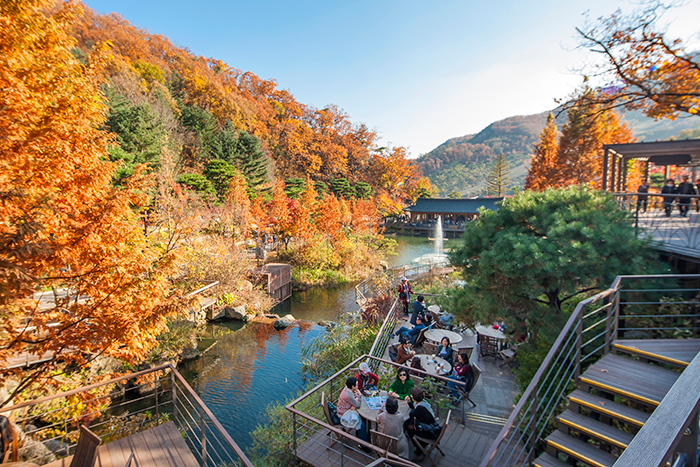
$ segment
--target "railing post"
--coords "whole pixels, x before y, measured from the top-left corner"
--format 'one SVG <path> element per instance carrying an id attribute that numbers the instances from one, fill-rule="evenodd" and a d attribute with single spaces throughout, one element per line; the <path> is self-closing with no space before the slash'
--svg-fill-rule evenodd
<path id="1" fill-rule="evenodd" d="M 179 427 L 178 422 L 177 413 L 178 415 L 177 403 L 176 382 L 174 373 L 171 370 L 171 390 L 172 394 L 173 412 L 173 421 L 175 425 Z"/>
<path id="2" fill-rule="evenodd" d="M 159 417 L 159 396 L 158 398 L 159 393 L 159 389 L 160 385 L 159 380 L 159 372 L 156 372 L 155 391 L 155 407 L 156 421 Z"/>
<path id="3" fill-rule="evenodd" d="M 528 454 L 528 463 L 532 463 L 534 461 L 536 452 L 535 445 L 537 441 L 536 437 L 537 429 L 537 389 L 535 386 L 533 393 L 533 399 L 530 412 L 531 412 L 531 420 L 529 424 L 530 435 L 527 444 L 529 445 Z"/>
<path id="4" fill-rule="evenodd" d="M 294 448 L 295 458 L 299 458 L 297 456 L 297 424 L 296 413 L 293 413 L 293 444 Z"/>
<path id="5" fill-rule="evenodd" d="M 207 466 L 207 454 L 206 431 L 206 424 L 203 412 L 200 407 L 201 440 L 202 448 L 202 467 Z"/>
<path id="6" fill-rule="evenodd" d="M 698 449 L 698 414 L 696 411 L 695 415 L 690 422 L 676 449 L 676 453 L 682 453 L 688 455 L 688 462 L 686 463 L 686 467 L 697 467 Z"/>
<path id="7" fill-rule="evenodd" d="M 619 288 L 614 292 L 613 305 L 613 321 L 614 319 L 613 328 L 612 339 L 613 341 L 618 339 L 619 320 L 620 302 L 620 290 Z M 612 350 L 615 355 L 617 352 L 614 346 Z"/>
<path id="8" fill-rule="evenodd" d="M 611 301 L 609 296 L 604 298 L 604 303 L 606 307 L 606 313 L 607 311 L 606 319 L 605 340 L 604 355 L 606 355 L 610 352 L 611 336 L 611 318 L 613 310 L 613 306 L 611 305 Z"/>
<path id="9" fill-rule="evenodd" d="M 581 366 L 581 359 L 582 337 L 583 325 L 584 307 L 581 307 L 577 322 L 575 331 L 576 335 L 575 345 L 576 347 L 575 355 L 575 359 L 574 378 L 577 384 L 579 382 Z"/>

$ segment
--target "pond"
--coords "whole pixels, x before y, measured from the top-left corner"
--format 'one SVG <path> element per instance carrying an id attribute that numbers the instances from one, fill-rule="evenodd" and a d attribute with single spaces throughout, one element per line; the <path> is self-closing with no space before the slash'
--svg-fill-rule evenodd
<path id="1" fill-rule="evenodd" d="M 244 324 L 233 321 L 224 321 L 208 324 L 208 337 L 202 341 L 202 347 L 209 348 L 200 359 L 180 364 L 179 370 L 239 445 L 245 450 L 252 444 L 251 433 L 257 425 L 265 421 L 265 409 L 271 401 L 283 401 L 297 394 L 304 386 L 301 373 L 300 350 L 311 340 L 325 332 L 325 328 L 315 324 L 321 320 L 334 320 L 344 312 L 356 310 L 354 284 L 347 284 L 336 288 L 326 289 L 314 289 L 294 293 L 291 298 L 278 305 L 273 311 L 281 316 L 290 313 L 299 320 L 285 330 L 277 331 L 270 325 L 259 323 Z M 424 237 L 396 237 L 398 244 L 396 256 L 392 256 L 389 261 L 392 266 L 410 263 L 414 259 L 432 251 L 434 245 Z"/>

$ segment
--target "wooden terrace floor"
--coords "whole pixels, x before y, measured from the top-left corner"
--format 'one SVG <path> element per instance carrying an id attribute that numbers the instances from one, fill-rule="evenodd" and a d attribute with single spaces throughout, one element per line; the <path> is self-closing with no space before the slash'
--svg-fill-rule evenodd
<path id="1" fill-rule="evenodd" d="M 508 366 L 499 367 L 500 360 L 496 361 L 493 357 L 480 358 L 476 346 L 476 336 L 468 330 L 463 336 L 463 340 L 457 347 L 474 346 L 475 350 L 472 355 L 471 361 L 478 364 L 483 373 L 469 397 L 477 404 L 474 408 L 469 402 L 465 403 L 465 425 L 461 424 L 459 409 L 454 410 L 447 430 L 440 444 L 441 449 L 445 452 L 445 457 L 434 451 L 433 456 L 441 467 L 473 467 L 478 466 L 502 428 L 514 405 L 514 399 L 518 392 L 514 375 Z M 336 442 L 331 446 L 332 441 L 320 431 L 298 448 L 297 455 L 304 462 L 315 467 L 325 467 L 331 465 L 340 465 L 341 443 Z M 345 466 L 357 467 L 367 465 L 376 458 L 348 449 L 343 449 Z M 432 467 L 430 461 L 426 458 L 418 464 L 425 467 Z M 404 321 L 400 321 L 395 329 L 404 326 L 411 327 Z M 396 342 L 398 338 L 393 338 L 390 343 Z M 384 358 L 389 359 L 387 351 Z M 411 453 L 414 446 L 410 446 Z"/>
<path id="2" fill-rule="evenodd" d="M 98 452 L 98 458 L 94 467 L 124 467 L 132 452 L 135 454 L 135 462 L 131 462 L 133 467 L 199 467 L 199 464 L 187 445 L 181 434 L 172 421 L 164 424 L 100 446 Z M 72 456 L 45 465 L 45 467 L 69 467 L 72 458 Z"/>

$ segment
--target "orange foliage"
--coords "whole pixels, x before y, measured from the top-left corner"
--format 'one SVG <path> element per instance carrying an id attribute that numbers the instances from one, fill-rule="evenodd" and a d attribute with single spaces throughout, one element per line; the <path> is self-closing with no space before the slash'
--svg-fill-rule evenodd
<path id="1" fill-rule="evenodd" d="M 165 320 L 171 314 L 169 276 L 172 272 L 172 254 L 162 255 L 144 236 L 132 206 L 144 206 L 144 180 L 138 172 L 121 191 L 114 189 L 110 183 L 114 167 L 103 159 L 107 142 L 106 134 L 98 130 L 104 119 L 105 108 L 98 91 L 99 66 L 103 56 L 101 47 L 95 47 L 84 68 L 70 53 L 75 43 L 64 31 L 79 11 L 74 4 L 62 4 L 61 10 L 49 16 L 43 12 L 50 2 L 38 0 L 5 0 L 0 8 L 0 87 L 4 90 L 0 97 L 0 235 L 4 240 L 0 249 L 0 303 L 4 316 L 0 362 L 26 351 L 54 354 L 64 351 L 78 351 L 58 356 L 79 364 L 85 363 L 84 354 L 103 354 L 130 360 L 143 357 L 155 342 L 155 336 L 165 328 Z M 67 288 L 72 295 L 59 299 L 54 307 L 39 310 L 36 301 L 28 299 L 38 286 L 54 290 Z M 45 367 L 28 375 L 24 385 L 41 376 L 49 377 Z M 23 321 L 36 327 L 34 334 L 24 330 Z"/>

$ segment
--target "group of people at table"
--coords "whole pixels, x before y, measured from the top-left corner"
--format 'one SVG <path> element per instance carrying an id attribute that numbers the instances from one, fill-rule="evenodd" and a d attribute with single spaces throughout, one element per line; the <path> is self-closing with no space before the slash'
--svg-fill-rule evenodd
<path id="1" fill-rule="evenodd" d="M 412 347 L 421 331 L 430 324 L 429 314 L 425 313 L 424 296 L 418 296 L 410 319 L 413 329 L 402 327 L 393 334 L 399 338 L 396 363 L 403 366 L 398 367 L 395 379 L 386 392 L 386 399 L 376 417 L 377 431 L 398 439 L 398 456 L 409 460 L 409 438 L 414 445 L 415 462 L 422 460 L 423 455 L 412 435 L 427 439 L 435 439 L 436 435 L 435 431 L 426 432 L 422 428 L 436 425 L 435 415 L 421 388 L 417 387 L 411 377 L 413 375 L 424 375 L 414 370 L 424 370 L 421 360 Z M 363 398 L 378 390 L 379 379 L 377 375 L 371 372 L 369 366 L 363 362 L 355 376 L 347 378 L 345 387 L 340 394 L 337 406 L 338 417 L 343 417 L 348 411 L 361 409 Z M 434 356 L 442 359 L 449 364 L 452 371 L 445 376 L 452 380 L 447 383 L 455 403 L 462 399 L 455 381 L 465 382 L 467 390 L 471 388 L 474 378 L 467 353 L 458 353 L 456 362 L 453 361 L 453 350 L 449 337 L 442 337 Z M 357 435 L 362 440 L 370 442 L 367 421 L 358 416 L 359 421 L 355 427 Z M 403 413 L 399 408 L 403 405 Z"/>

